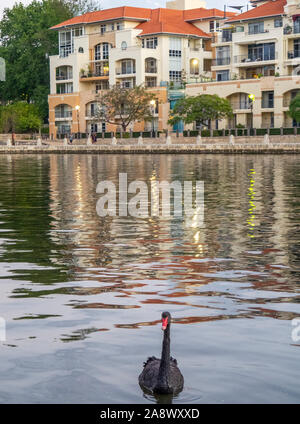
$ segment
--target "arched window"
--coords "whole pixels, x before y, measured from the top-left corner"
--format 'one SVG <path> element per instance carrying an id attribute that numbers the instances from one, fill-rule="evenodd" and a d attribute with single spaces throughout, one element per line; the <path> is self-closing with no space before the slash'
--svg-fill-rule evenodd
<path id="1" fill-rule="evenodd" d="M 72 79 L 73 77 L 73 70 L 72 66 L 61 66 L 56 68 L 56 80 L 65 80 Z"/>
<path id="2" fill-rule="evenodd" d="M 128 49 L 127 48 L 127 44 L 126 41 L 122 41 L 121 45 L 121 49 L 124 50 Z"/>
<path id="3" fill-rule="evenodd" d="M 84 53 L 84 49 L 81 47 L 79 47 L 78 52 L 80 53 Z"/>
<path id="4" fill-rule="evenodd" d="M 100 43 L 94 47 L 94 59 L 97 60 L 107 60 L 109 57 L 109 43 Z"/>
<path id="5" fill-rule="evenodd" d="M 55 117 L 56 119 L 63 118 L 72 118 L 72 107 L 66 104 L 60 104 L 55 107 Z"/>
<path id="6" fill-rule="evenodd" d="M 145 61 L 145 72 L 148 73 L 157 73 L 157 62 L 155 58 L 146 58 Z"/>

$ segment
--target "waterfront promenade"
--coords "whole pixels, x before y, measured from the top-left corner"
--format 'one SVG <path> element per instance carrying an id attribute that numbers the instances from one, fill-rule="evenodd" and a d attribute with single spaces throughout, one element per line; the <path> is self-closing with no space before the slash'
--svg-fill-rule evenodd
<path id="1" fill-rule="evenodd" d="M 231 153 L 300 153 L 300 135 L 293 135 L 279 136 L 256 136 L 248 137 L 244 136 L 236 137 L 233 136 L 229 137 L 180 137 L 172 136 L 167 138 L 113 139 L 98 139 L 97 144 L 91 144 L 89 140 L 75 140 L 71 145 L 65 140 L 56 141 L 26 140 L 21 140 L 17 141 L 15 146 L 10 145 L 3 140 L 0 146 L 0 153 L 30 154 L 33 153 L 99 153 L 103 154 L 114 153 Z"/>

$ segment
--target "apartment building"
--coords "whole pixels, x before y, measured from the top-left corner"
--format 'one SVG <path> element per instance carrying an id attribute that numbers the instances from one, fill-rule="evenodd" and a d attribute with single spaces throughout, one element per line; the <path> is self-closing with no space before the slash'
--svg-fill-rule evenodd
<path id="1" fill-rule="evenodd" d="M 230 99 L 234 112 L 234 120 L 214 123 L 220 128 L 242 125 L 246 127 L 264 128 L 277 127 L 289 127 L 297 125 L 288 115 L 287 111 L 291 100 L 300 90 L 300 0 L 286 0 L 264 1 L 256 0 L 251 2 L 255 7 L 245 12 L 228 19 L 223 25 L 215 36 L 212 44 L 215 54 L 211 69 L 214 81 L 209 83 L 191 84 L 187 86 L 186 94 L 190 95 L 222 93 L 222 96 Z M 254 96 L 254 101 L 249 100 L 249 95 Z"/>
<path id="2" fill-rule="evenodd" d="M 127 87 L 143 84 L 156 95 L 158 102 L 153 111 L 153 122 L 136 122 L 129 128 L 135 131 L 171 129 L 167 123 L 170 111 L 178 99 L 186 95 L 217 94 L 230 99 L 234 112 L 234 119 L 211 123 L 211 127 L 224 128 L 240 126 L 261 128 L 276 127 L 290 127 L 296 124 L 287 114 L 290 101 L 300 91 L 300 0 L 252 0 L 252 7 L 243 13 L 232 13 L 227 10 L 207 9 L 204 2 L 197 0 L 177 0 L 167 2 L 166 8 L 150 9 L 131 7 L 120 7 L 93 12 L 71 19 L 52 28 L 59 34 L 59 54 L 50 58 L 51 91 L 49 97 L 49 119 L 50 133 L 53 137 L 70 132 L 119 131 L 120 127 L 98 121 L 97 116 L 97 95 L 115 84 Z M 178 124 L 172 129 L 183 130 L 183 124 Z M 196 123 L 185 128 L 198 128 Z"/>
<path id="3" fill-rule="evenodd" d="M 195 82 L 212 79 L 212 61 L 214 57 L 214 50 L 212 46 L 212 37 L 221 28 L 223 23 L 237 14 L 216 9 L 206 9 L 203 0 L 176 0 L 167 3 L 167 8 L 150 9 L 131 7 L 118 7 L 85 14 L 74 18 L 57 25 L 50 29 L 57 31 L 59 40 L 59 53 L 50 57 L 49 125 L 51 137 L 72 132 L 117 131 L 119 127 L 97 120 L 97 95 L 115 84 L 127 87 L 143 84 L 156 95 L 158 102 L 153 114 L 153 123 L 134 123 L 130 129 L 136 131 L 149 130 L 152 125 L 158 130 L 166 129 L 170 109 L 178 99 L 183 96 L 182 82 Z"/>

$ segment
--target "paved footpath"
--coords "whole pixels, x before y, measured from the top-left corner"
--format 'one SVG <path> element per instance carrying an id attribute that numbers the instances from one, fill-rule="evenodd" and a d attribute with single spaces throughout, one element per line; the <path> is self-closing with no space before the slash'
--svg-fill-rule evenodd
<path id="1" fill-rule="evenodd" d="M 66 145 L 60 142 L 43 143 L 41 147 L 35 144 L 23 144 L 12 146 L 0 145 L 0 154 L 20 154 L 53 153 L 76 153 L 115 154 L 144 154 L 148 153 L 152 154 L 161 153 L 199 153 L 226 153 L 231 154 L 256 153 L 300 153 L 300 142 L 279 142 L 264 144 L 266 143 L 241 143 L 235 142 L 233 145 L 228 142 L 215 142 L 213 143 L 201 142 L 201 144 L 192 143 L 176 144 L 175 143 L 169 144 L 162 142 L 154 143 L 156 142 L 147 143 L 145 139 L 142 144 L 134 143 L 126 144 L 125 140 L 114 145 L 101 143 L 93 145 L 80 144 Z"/>

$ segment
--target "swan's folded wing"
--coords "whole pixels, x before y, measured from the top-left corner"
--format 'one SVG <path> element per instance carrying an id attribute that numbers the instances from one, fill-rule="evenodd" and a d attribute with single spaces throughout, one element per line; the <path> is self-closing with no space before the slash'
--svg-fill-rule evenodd
<path id="1" fill-rule="evenodd" d="M 159 359 L 154 356 L 150 357 L 143 363 L 144 368 L 150 363 L 154 361 L 159 361 Z"/>

